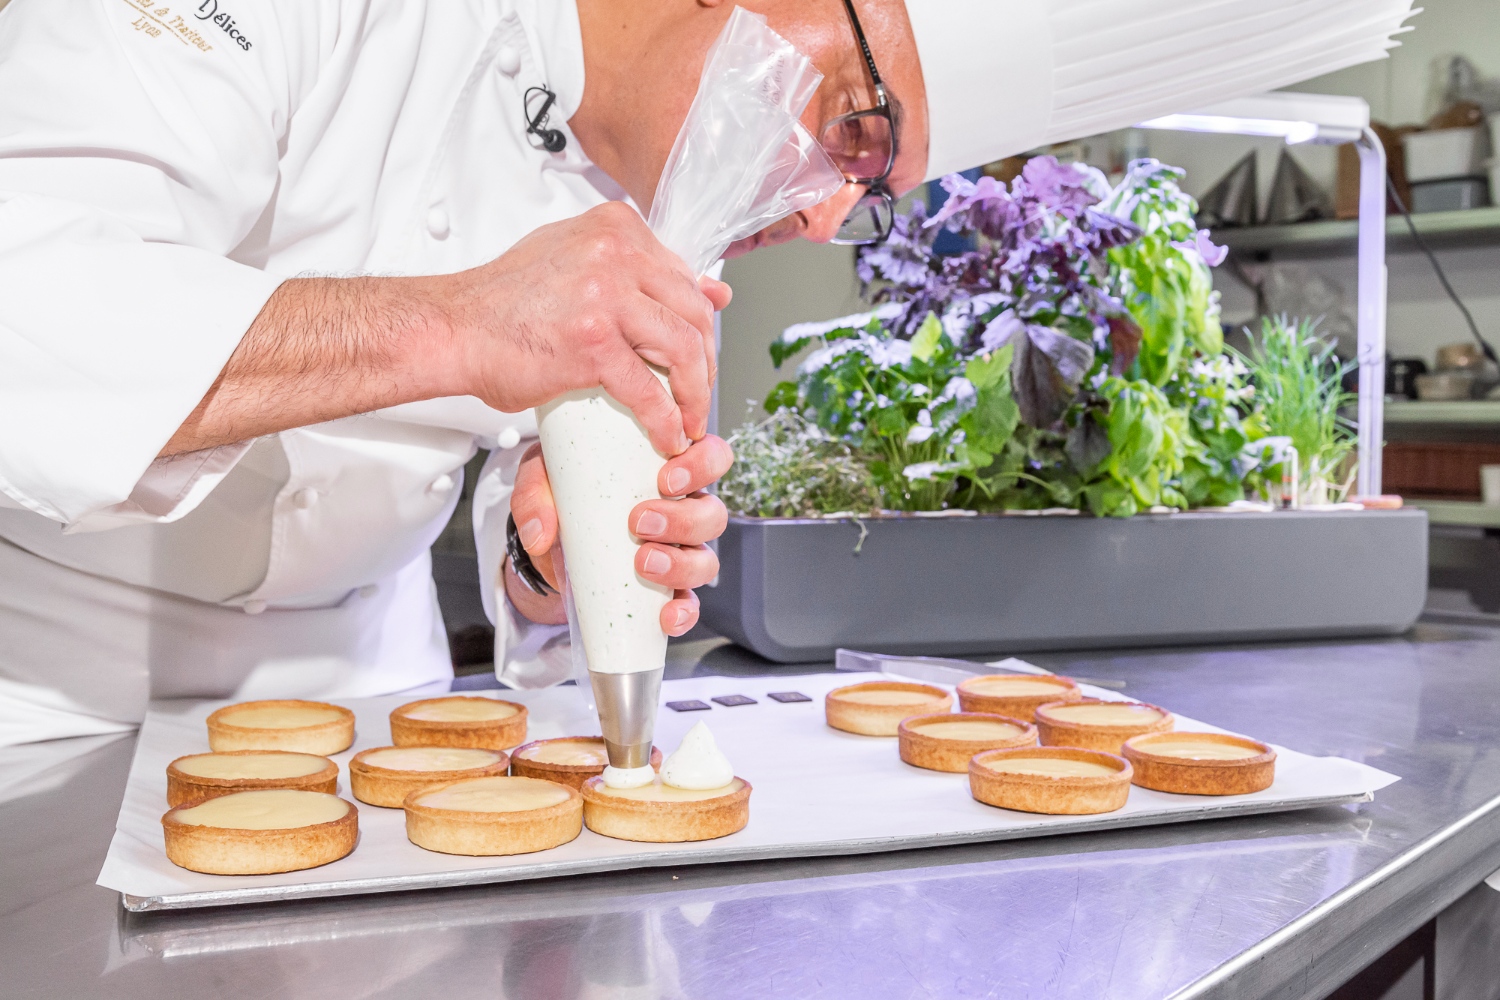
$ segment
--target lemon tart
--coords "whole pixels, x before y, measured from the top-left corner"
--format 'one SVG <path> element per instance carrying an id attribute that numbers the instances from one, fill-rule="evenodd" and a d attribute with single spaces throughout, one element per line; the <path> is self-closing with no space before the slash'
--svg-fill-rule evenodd
<path id="1" fill-rule="evenodd" d="M 235 792 L 210 798 L 189 800 L 167 812 L 162 819 L 167 858 L 178 866 L 201 873 L 233 875 L 268 874 L 312 868 L 338 860 L 353 851 L 358 837 L 358 812 L 354 805 L 330 793 L 293 789 L 266 789 Z"/>
<path id="2" fill-rule="evenodd" d="M 576 736 L 534 741 L 518 748 L 511 753 L 510 771 L 514 775 L 557 781 L 579 790 L 589 778 L 601 775 L 608 764 L 607 751 L 602 737 Z M 662 761 L 662 753 L 653 745 L 650 756 L 650 765 L 659 771 Z"/>
<path id="3" fill-rule="evenodd" d="M 509 757 L 504 751 L 469 748 L 439 747 L 382 747 L 360 751 L 349 762 L 350 791 L 358 801 L 381 807 L 401 808 L 407 795 L 417 790 L 465 778 L 504 774 L 509 764 Z"/>
<path id="4" fill-rule="evenodd" d="M 581 831 L 583 804 L 578 792 L 560 783 L 525 777 L 491 776 L 465 779 L 409 793 L 404 803 L 407 835 L 412 843 L 431 851 L 458 855 L 479 856 L 524 854 L 548 849 L 573 841 Z"/>
<path id="5" fill-rule="evenodd" d="M 898 729 L 900 758 L 908 764 L 931 770 L 959 773 L 967 771 L 970 759 L 977 753 L 994 749 L 1037 745 L 1037 732 L 1035 726 L 1017 719 L 993 714 L 963 712 L 918 716 L 902 720 Z"/>
<path id="6" fill-rule="evenodd" d="M 1034 721 L 1034 712 L 1040 705 L 1052 702 L 1080 700 L 1083 696 L 1077 684 L 1070 678 L 1053 675 L 996 674 L 969 678 L 960 683 L 956 689 L 960 711 L 996 714 L 1026 721 Z"/>
<path id="7" fill-rule="evenodd" d="M 353 743 L 355 717 L 349 709 L 327 703 L 299 700 L 266 700 L 240 703 L 215 710 L 207 719 L 209 747 L 215 751 L 254 750 L 284 750 L 325 756 L 343 751 Z"/>
<path id="8" fill-rule="evenodd" d="M 968 769 L 972 796 L 981 803 L 1017 811 L 1058 815 L 1083 815 L 1110 812 L 1123 808 L 1128 798 L 1133 770 L 1129 762 L 1117 756 L 1097 751 L 1057 747 L 1032 747 L 987 751 L 972 758 Z"/>
<path id="9" fill-rule="evenodd" d="M 189 755 L 173 760 L 167 767 L 167 800 L 170 807 L 192 799 L 214 797 L 238 791 L 282 788 L 334 793 L 337 787 L 338 767 L 334 762 L 320 755 L 280 751 L 243 750 Z"/>
<path id="10" fill-rule="evenodd" d="M 1170 732 L 1133 737 L 1124 744 L 1123 755 L 1134 767 L 1134 784 L 1150 789 L 1181 794 L 1214 795 L 1246 794 L 1266 789 L 1274 780 L 1276 752 L 1268 745 L 1245 737 L 1212 733 Z"/>
<path id="11" fill-rule="evenodd" d="M 686 789 L 665 785 L 659 775 L 651 783 L 633 788 L 609 788 L 602 777 L 590 778 L 583 784 L 584 822 L 595 833 L 618 839 L 645 842 L 684 842 L 716 839 L 739 831 L 748 824 L 751 784 L 736 776 L 723 787 L 708 789 Z"/>
<path id="12" fill-rule="evenodd" d="M 1081 748 L 1119 754 L 1125 741 L 1135 736 L 1171 730 L 1174 724 L 1173 714 L 1156 706 L 1138 702 L 1123 702 L 1086 698 L 1076 701 L 1044 704 L 1036 710 L 1035 718 L 1041 745 Z"/>
<path id="13" fill-rule="evenodd" d="M 525 706 L 512 702 L 480 697 L 453 696 L 417 701 L 403 705 L 390 713 L 391 742 L 397 746 L 440 746 L 487 749 L 508 749 L 525 742 L 528 712 Z"/>
<path id="14" fill-rule="evenodd" d="M 825 696 L 825 718 L 830 727 L 851 733 L 874 736 L 896 736 L 901 721 L 912 716 L 927 715 L 950 711 L 953 701 L 952 695 L 940 688 L 920 683 L 888 681 L 873 681 L 834 689 Z"/>

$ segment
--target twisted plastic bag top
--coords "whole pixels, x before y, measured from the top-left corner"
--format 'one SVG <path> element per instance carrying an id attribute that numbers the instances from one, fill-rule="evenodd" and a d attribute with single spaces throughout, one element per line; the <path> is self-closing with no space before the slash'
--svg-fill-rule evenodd
<path id="1" fill-rule="evenodd" d="M 765 18 L 736 7 L 708 56 L 692 106 L 677 137 L 657 187 L 648 222 L 654 233 L 698 274 L 702 274 L 735 242 L 794 212 L 814 206 L 836 193 L 846 181 L 818 142 L 798 120 L 823 77 L 807 57 L 767 26 Z"/>

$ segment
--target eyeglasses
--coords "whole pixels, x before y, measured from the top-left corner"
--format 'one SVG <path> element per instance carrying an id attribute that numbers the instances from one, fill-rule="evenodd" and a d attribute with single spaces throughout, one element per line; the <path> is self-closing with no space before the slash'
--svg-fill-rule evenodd
<path id="1" fill-rule="evenodd" d="M 831 243 L 847 245 L 869 245 L 883 241 L 890 234 L 894 213 L 894 196 L 888 185 L 888 179 L 896 158 L 897 144 L 893 109 L 851 0 L 844 0 L 845 8 L 874 86 L 877 102 L 875 107 L 835 117 L 824 126 L 821 136 L 822 146 L 850 183 L 863 185 L 868 189 L 845 219 Z"/>

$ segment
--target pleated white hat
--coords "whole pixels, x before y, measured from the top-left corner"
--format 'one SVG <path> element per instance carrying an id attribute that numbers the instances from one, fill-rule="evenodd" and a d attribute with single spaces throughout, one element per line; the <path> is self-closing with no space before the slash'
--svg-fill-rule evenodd
<path id="1" fill-rule="evenodd" d="M 1385 56 L 1412 11 L 1413 0 L 1113 0 L 905 0 L 925 78 L 930 126 L 928 178 L 972 167 L 1043 145 L 1125 127 L 1140 121 L 1236 97 L 1267 91 Z"/>

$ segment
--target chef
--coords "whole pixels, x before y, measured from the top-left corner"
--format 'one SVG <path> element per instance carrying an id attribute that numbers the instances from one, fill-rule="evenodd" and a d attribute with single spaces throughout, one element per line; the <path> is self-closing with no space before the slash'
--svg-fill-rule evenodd
<path id="1" fill-rule="evenodd" d="M 357 697 L 439 686 L 452 674 L 427 551 L 455 507 L 464 466 L 479 448 L 490 452 L 475 491 L 475 526 L 486 605 L 496 625 L 496 672 L 519 687 L 554 683 L 568 675 L 553 559 L 557 528 L 530 408 L 570 389 L 602 385 L 636 412 L 669 460 L 661 476 L 662 499 L 632 511 L 640 574 L 676 589 L 661 626 L 679 635 L 697 620 L 693 590 L 718 570 L 706 543 L 725 525 L 723 505 L 701 491 L 729 467 L 729 446 L 705 431 L 714 361 L 712 313 L 730 301 L 727 285 L 695 277 L 651 236 L 642 219 L 712 43 L 732 8 L 719 0 L 10 0 L 0 21 L 0 745 L 129 729 L 152 697 Z M 826 74 L 803 119 L 851 181 L 838 195 L 735 246 L 734 253 L 794 238 L 871 242 L 889 230 L 893 199 L 929 173 L 928 101 L 911 23 L 939 21 L 923 3 L 894 0 L 770 0 L 750 4 Z M 971 149 L 934 142 L 933 169 L 967 166 Z M 648 374 L 647 361 L 670 370 L 670 395 Z"/>

